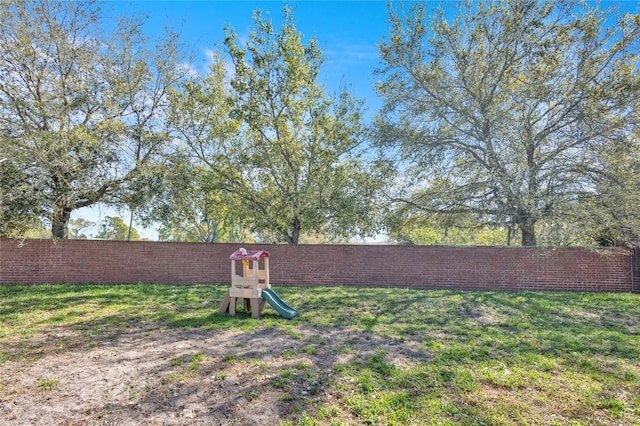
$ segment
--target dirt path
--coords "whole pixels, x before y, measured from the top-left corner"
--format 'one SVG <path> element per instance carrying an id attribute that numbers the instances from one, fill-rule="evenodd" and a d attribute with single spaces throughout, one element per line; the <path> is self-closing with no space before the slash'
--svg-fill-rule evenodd
<path id="1" fill-rule="evenodd" d="M 312 329 L 296 329 L 296 335 L 273 328 L 264 328 L 248 333 L 224 333 L 201 330 L 167 330 L 146 328 L 142 325 L 134 331 L 109 337 L 99 341 L 88 342 L 73 335 L 52 335 L 35 339 L 13 341 L 2 349 L 10 358 L 0 365 L 0 425 L 278 425 L 289 419 L 295 424 L 305 412 L 313 413 L 322 403 L 340 404 L 340 396 L 334 393 L 332 384 L 339 379 L 333 370 L 335 366 L 354 359 L 370 357 L 379 348 L 385 349 L 387 359 L 401 366 L 407 366 L 422 355 L 413 351 L 414 344 L 408 342 L 398 343 L 379 339 L 367 334 L 358 334 L 348 329 L 324 331 Z M 354 423 L 342 417 L 343 422 Z"/>

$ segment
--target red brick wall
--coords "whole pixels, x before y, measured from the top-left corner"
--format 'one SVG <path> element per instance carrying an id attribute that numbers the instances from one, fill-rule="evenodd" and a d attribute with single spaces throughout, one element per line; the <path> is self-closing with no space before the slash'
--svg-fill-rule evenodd
<path id="1" fill-rule="evenodd" d="M 635 292 L 640 293 L 640 245 L 634 249 L 633 255 L 632 278 L 633 281 L 632 286 L 632 291 Z"/>
<path id="2" fill-rule="evenodd" d="M 599 252 L 576 248 L 549 249 L 545 248 L 439 247 L 372 245 L 243 245 L 247 248 L 267 249 L 271 254 L 270 263 L 271 283 L 277 285 L 335 285 L 467 289 L 536 290 L 632 291 L 632 270 L 635 257 L 627 251 L 614 249 Z M 1 239 L 0 244 L 0 284 L 25 283 L 127 283 L 144 282 L 167 283 L 230 283 L 230 254 L 238 248 L 239 244 L 212 244 L 73 240 L 62 241 Z"/>

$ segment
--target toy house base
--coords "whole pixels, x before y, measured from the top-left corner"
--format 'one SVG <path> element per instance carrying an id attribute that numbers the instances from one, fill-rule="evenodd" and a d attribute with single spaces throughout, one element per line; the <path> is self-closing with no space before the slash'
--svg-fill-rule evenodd
<path id="1" fill-rule="evenodd" d="M 237 296 L 233 297 L 230 295 L 231 289 L 228 289 L 219 308 L 219 313 L 227 313 L 232 316 L 235 316 L 237 302 L 239 298 L 243 298 L 244 302 L 244 309 L 252 314 L 252 318 L 256 319 L 260 319 L 266 303 L 266 300 L 261 297 L 255 297 Z"/>

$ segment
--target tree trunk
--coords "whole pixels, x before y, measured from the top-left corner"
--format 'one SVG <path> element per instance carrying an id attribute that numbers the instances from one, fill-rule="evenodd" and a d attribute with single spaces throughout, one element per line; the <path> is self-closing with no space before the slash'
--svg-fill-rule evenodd
<path id="1" fill-rule="evenodd" d="M 54 213 L 52 219 L 51 230 L 52 234 L 52 238 L 57 239 L 68 239 L 68 225 L 70 218 L 71 213 L 73 209 L 66 206 L 54 205 Z"/>
<path id="2" fill-rule="evenodd" d="M 523 224 L 518 224 L 521 231 L 522 237 L 522 246 L 537 246 L 537 241 L 535 231 L 535 223 L 527 223 Z"/>
<path id="3" fill-rule="evenodd" d="M 297 245 L 298 243 L 301 231 L 301 224 L 299 218 L 295 218 L 293 221 L 292 226 L 292 232 L 290 233 L 286 232 L 285 235 L 286 240 L 289 245 Z"/>
<path id="4" fill-rule="evenodd" d="M 131 210 L 130 216 L 129 227 L 127 237 L 127 241 L 131 241 L 132 227 L 134 212 L 133 207 Z"/>

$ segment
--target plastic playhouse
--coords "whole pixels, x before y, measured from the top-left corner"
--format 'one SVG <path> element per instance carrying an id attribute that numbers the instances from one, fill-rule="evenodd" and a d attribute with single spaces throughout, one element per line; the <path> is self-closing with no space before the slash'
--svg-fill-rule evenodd
<path id="1" fill-rule="evenodd" d="M 295 318 L 297 311 L 287 304 L 272 290 L 269 281 L 269 252 L 261 250 L 251 251 L 241 248 L 230 255 L 231 265 L 231 286 L 227 291 L 219 309 L 220 313 L 228 313 L 233 317 L 236 313 L 236 304 L 238 299 L 244 299 L 244 308 L 252 313 L 252 318 L 259 319 L 266 304 L 267 303 L 283 317 L 289 319 Z"/>

